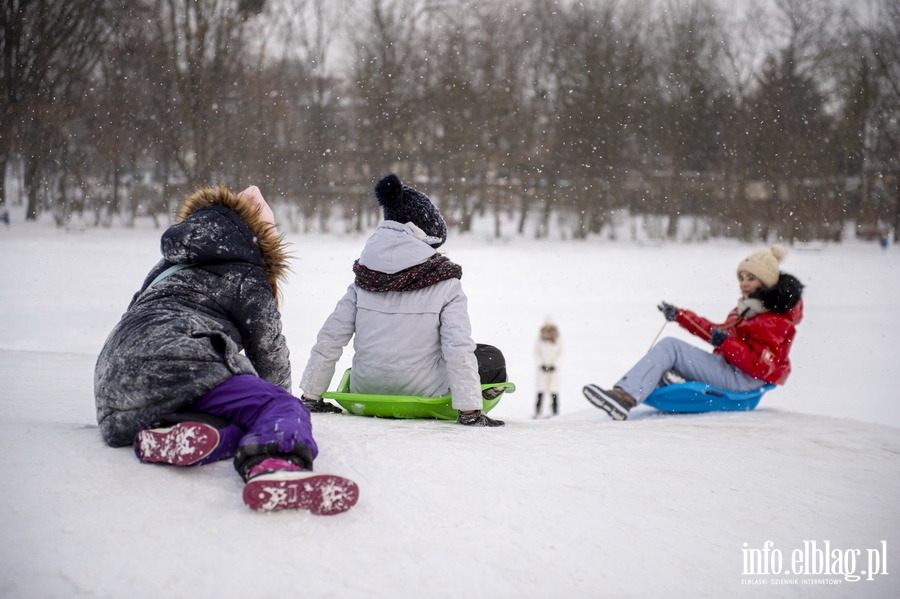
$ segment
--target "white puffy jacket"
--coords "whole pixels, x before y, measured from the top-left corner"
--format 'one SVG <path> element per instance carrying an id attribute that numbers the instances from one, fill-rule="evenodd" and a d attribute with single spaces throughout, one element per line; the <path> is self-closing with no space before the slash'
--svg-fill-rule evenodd
<path id="1" fill-rule="evenodd" d="M 536 344 L 534 352 L 537 365 L 536 387 L 537 393 L 559 394 L 561 385 L 561 379 L 559 370 L 560 360 L 562 353 L 562 342 L 558 338 L 556 342 L 544 340 L 539 338 Z M 542 369 L 542 366 L 554 367 L 553 371 L 546 371 Z"/>
<path id="2" fill-rule="evenodd" d="M 416 291 L 394 292 L 368 292 L 352 283 L 320 331 L 299 385 L 307 398 L 317 399 L 326 391 L 333 377 L 336 363 L 350 339 L 355 335 L 350 392 L 435 397 L 453 392 L 453 408 L 461 410 L 482 409 L 482 397 L 467 307 L 467 298 L 458 279 L 453 278 Z M 416 237 L 409 227 L 394 221 L 383 221 L 367 241 L 360 257 L 360 264 L 372 270 L 392 274 L 423 263 L 436 253 L 434 249 Z"/>

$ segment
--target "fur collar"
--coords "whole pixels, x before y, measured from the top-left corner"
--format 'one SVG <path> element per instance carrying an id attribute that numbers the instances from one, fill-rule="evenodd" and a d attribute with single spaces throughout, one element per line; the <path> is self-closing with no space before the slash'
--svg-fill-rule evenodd
<path id="1" fill-rule="evenodd" d="M 287 250 L 287 243 L 278 234 L 275 226 L 262 221 L 255 207 L 248 202 L 242 200 L 239 194 L 231 193 L 223 184 L 215 188 L 208 186 L 198 188 L 184 199 L 176 213 L 175 223 L 179 223 L 201 208 L 212 206 L 221 206 L 236 213 L 253 235 L 262 256 L 262 268 L 271 286 L 276 303 L 280 303 L 279 283 L 285 279 L 289 271 L 288 260 L 290 256 Z"/>
<path id="2" fill-rule="evenodd" d="M 763 287 L 750 296 L 759 299 L 767 310 L 780 314 L 786 313 L 795 307 L 801 299 L 804 286 L 796 277 L 787 273 L 781 273 L 777 282 L 772 288 Z"/>

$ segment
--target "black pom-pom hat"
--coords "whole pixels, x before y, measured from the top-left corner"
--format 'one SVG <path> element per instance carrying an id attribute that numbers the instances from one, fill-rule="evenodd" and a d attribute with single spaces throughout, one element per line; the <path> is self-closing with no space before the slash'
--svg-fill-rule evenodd
<path id="1" fill-rule="evenodd" d="M 408 186 L 402 184 L 396 174 L 389 174 L 380 179 L 374 187 L 374 194 L 383 211 L 384 219 L 395 221 L 405 224 L 411 222 L 425 233 L 424 242 L 436 248 L 443 244 L 447 237 L 447 227 L 438 209 L 426 195 Z"/>

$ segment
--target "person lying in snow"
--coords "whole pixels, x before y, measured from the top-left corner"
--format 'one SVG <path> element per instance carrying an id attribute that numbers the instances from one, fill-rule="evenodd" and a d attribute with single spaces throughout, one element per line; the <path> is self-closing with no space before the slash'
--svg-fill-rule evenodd
<path id="1" fill-rule="evenodd" d="M 94 384 L 98 423 L 105 442 L 114 447 L 132 445 L 141 462 L 193 466 L 233 457 L 235 468 L 245 481 L 243 499 L 250 508 L 263 511 L 302 507 L 318 514 L 335 514 L 351 508 L 358 499 L 358 487 L 342 477 L 311 472 L 318 450 L 312 435 L 309 411 L 291 392 L 291 369 L 278 306 L 278 286 L 288 269 L 286 247 L 277 232 L 272 212 L 255 185 L 236 196 L 222 186 L 198 189 L 181 204 L 175 224 L 161 236 L 162 260 L 151 270 L 123 316 L 106 341 L 96 364 Z"/>
<path id="2" fill-rule="evenodd" d="M 384 220 L 368 240 L 359 258 L 353 265 L 355 280 L 320 330 L 300 383 L 305 404 L 313 411 L 342 411 L 337 407 L 325 402 L 322 397 L 333 377 L 336 363 L 350 339 L 355 335 L 350 390 L 355 393 L 437 397 L 452 392 L 452 406 L 459 411 L 457 423 L 471 426 L 494 427 L 504 425 L 502 421 L 492 419 L 482 412 L 482 384 L 506 382 L 505 360 L 499 350 L 490 345 L 476 345 L 472 340 L 466 297 L 460 282 L 462 269 L 435 250 L 447 240 L 447 228 L 438 210 L 427 196 L 401 183 L 396 175 L 390 174 L 378 181 L 374 189 L 375 196 L 383 210 Z M 499 395 L 503 388 L 489 388 L 484 391 L 484 397 L 491 399 Z"/>
<path id="3" fill-rule="evenodd" d="M 584 387 L 583 392 L 591 403 L 607 412 L 614 420 L 625 420 L 630 410 L 649 396 L 660 384 L 667 372 L 673 371 L 676 376 L 687 380 L 700 382 L 731 391 L 745 392 L 759 389 L 767 383 L 784 384 L 791 370 L 788 356 L 796 331 L 795 327 L 802 319 L 803 306 L 801 297 L 803 286 L 795 276 L 779 272 L 779 264 L 785 255 L 784 247 L 777 245 L 754 253 L 738 264 L 737 273 L 742 296 L 723 324 L 715 324 L 688 310 L 677 308 L 665 302 L 658 306 L 669 322 L 674 321 L 693 334 L 709 342 L 715 348 L 712 354 L 675 338 L 665 338 L 620 379 L 610 391 L 593 384 Z"/>

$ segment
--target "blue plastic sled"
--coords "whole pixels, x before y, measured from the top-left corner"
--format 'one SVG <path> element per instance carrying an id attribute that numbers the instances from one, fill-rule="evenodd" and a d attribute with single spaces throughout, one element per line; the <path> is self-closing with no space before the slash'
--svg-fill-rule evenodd
<path id="1" fill-rule="evenodd" d="M 756 391 L 742 392 L 729 391 L 698 382 L 685 382 L 657 388 L 651 395 L 647 397 L 644 403 L 664 412 L 679 413 L 697 413 L 715 411 L 748 411 L 755 408 L 764 394 L 777 386 L 773 384 L 767 384 Z"/>

